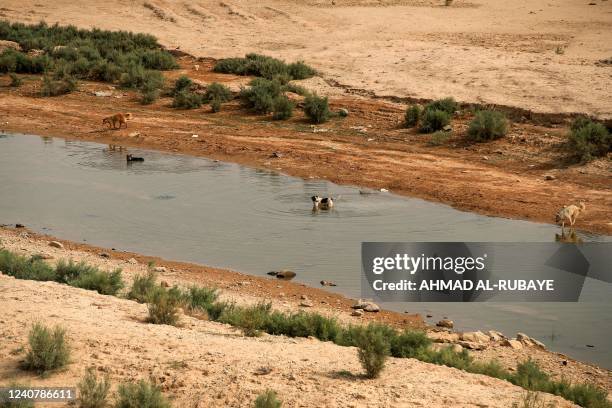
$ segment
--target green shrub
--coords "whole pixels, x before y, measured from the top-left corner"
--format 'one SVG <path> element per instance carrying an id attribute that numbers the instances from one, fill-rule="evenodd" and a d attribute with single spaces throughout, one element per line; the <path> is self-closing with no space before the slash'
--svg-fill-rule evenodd
<path id="1" fill-rule="evenodd" d="M 425 109 L 422 115 L 419 131 L 423 133 L 432 133 L 442 129 L 449 124 L 451 119 L 450 114 L 442 110 L 434 109 Z"/>
<path id="2" fill-rule="evenodd" d="M 110 82 L 118 81 L 121 77 L 122 72 L 120 67 L 114 63 L 106 60 L 97 60 L 91 67 L 89 73 L 89 79 L 99 81 Z"/>
<path id="3" fill-rule="evenodd" d="M 182 300 L 182 295 L 179 289 L 175 287 L 168 290 L 160 287 L 152 293 L 148 302 L 148 322 L 155 324 L 177 325 L 179 318 L 179 310 L 178 310 Z"/>
<path id="4" fill-rule="evenodd" d="M 284 85 L 281 87 L 282 92 L 289 92 L 297 94 L 303 96 L 307 96 L 309 93 L 307 89 L 301 86 L 289 83 Z"/>
<path id="5" fill-rule="evenodd" d="M 417 331 L 406 330 L 402 333 L 389 336 L 390 340 L 390 354 L 395 357 L 406 358 L 415 358 L 423 353 L 423 351 L 429 348 L 431 344 L 431 341 L 423 331 Z"/>
<path id="6" fill-rule="evenodd" d="M 173 56 L 169 53 L 163 50 L 159 49 L 150 50 L 142 51 L 140 56 L 141 62 L 144 67 L 148 69 L 157 70 L 169 70 L 178 68 L 178 65 L 175 60 Z"/>
<path id="7" fill-rule="evenodd" d="M 278 82 L 282 85 L 284 86 L 288 84 L 292 79 L 290 75 L 287 73 L 282 73 L 284 74 L 279 74 L 274 76 L 272 79 Z"/>
<path id="8" fill-rule="evenodd" d="M 299 80 L 310 78 L 316 75 L 316 71 L 302 61 L 297 61 L 299 62 L 292 63 L 288 65 L 288 72 L 292 79 Z"/>
<path id="9" fill-rule="evenodd" d="M 163 87 L 164 83 L 164 77 L 159 71 L 147 70 L 141 65 L 135 63 L 131 63 L 126 67 L 126 71 L 120 76 L 120 86 L 127 88 L 133 88 L 140 89 L 145 85 L 149 87 L 158 89 Z"/>
<path id="10" fill-rule="evenodd" d="M 370 323 L 365 330 L 363 330 L 357 338 L 358 355 L 361 363 L 366 372 L 366 378 L 377 378 L 384 367 L 385 362 L 390 352 L 390 346 L 384 330 L 380 325 Z"/>
<path id="11" fill-rule="evenodd" d="M 185 303 L 188 308 L 193 309 L 197 309 L 202 310 L 208 312 L 212 308 L 218 297 L 218 290 L 211 288 L 201 287 L 195 286 L 190 286 L 187 292 L 184 296 Z"/>
<path id="12" fill-rule="evenodd" d="M 223 73 L 229 73 L 239 75 L 251 75 L 265 78 L 270 80 L 276 78 L 285 77 L 291 79 L 304 79 L 316 75 L 316 71 L 301 61 L 287 65 L 285 62 L 271 57 L 252 53 L 247 54 L 245 58 L 230 58 L 219 60 L 215 65 L 213 71 Z"/>
<path id="13" fill-rule="evenodd" d="M 201 107 L 203 100 L 201 95 L 193 92 L 185 91 L 180 91 L 175 95 L 173 100 L 172 107 L 182 109 L 193 109 Z"/>
<path id="14" fill-rule="evenodd" d="M 458 106 L 457 102 L 451 96 L 446 98 L 433 101 L 426 105 L 425 110 L 438 110 L 443 111 L 452 116 L 456 110 L 457 110 Z"/>
<path id="15" fill-rule="evenodd" d="M 171 406 L 161 392 L 159 388 L 152 384 L 141 379 L 138 383 L 128 383 L 120 384 L 117 391 L 117 399 L 115 404 L 115 408 L 170 408 Z"/>
<path id="16" fill-rule="evenodd" d="M 546 389 L 549 382 L 549 376 L 541 370 L 537 363 L 532 360 L 528 360 L 519 364 L 518 364 L 516 372 L 511 378 L 511 382 L 514 384 L 530 390 L 539 390 Z"/>
<path id="17" fill-rule="evenodd" d="M 211 111 L 214 113 L 220 112 L 222 104 L 221 100 L 214 98 L 216 99 L 214 99 L 210 101 Z"/>
<path id="18" fill-rule="evenodd" d="M 154 103 L 159 97 L 159 93 L 160 93 L 158 89 L 150 89 L 145 88 L 141 89 L 140 99 L 140 103 L 143 105 L 148 105 Z"/>
<path id="19" fill-rule="evenodd" d="M 451 136 L 452 132 L 448 131 L 437 131 L 432 134 L 432 135 L 429 141 L 428 142 L 429 145 L 434 146 L 440 146 L 444 144 L 448 141 Z"/>
<path id="20" fill-rule="evenodd" d="M 571 127 L 568 143 L 574 157 L 583 162 L 587 162 L 596 157 L 606 156 L 612 149 L 612 135 L 603 125 L 584 118 L 579 118 L 574 121 Z"/>
<path id="21" fill-rule="evenodd" d="M 265 392 L 259 395 L 255 401 L 255 408 L 280 408 L 282 405 L 282 401 L 279 400 L 275 391 L 271 390 L 266 390 Z"/>
<path id="22" fill-rule="evenodd" d="M 230 101 L 232 98 L 232 94 L 229 88 L 221 83 L 214 82 L 207 86 L 204 96 L 204 100 L 208 102 L 213 102 L 211 101 L 217 100 L 222 103 Z"/>
<path id="23" fill-rule="evenodd" d="M 191 91 L 192 85 L 193 87 L 193 82 L 189 77 L 185 75 L 181 75 L 175 82 L 174 89 L 173 87 L 172 95 L 175 95 L 183 91 Z"/>
<path id="24" fill-rule="evenodd" d="M 88 368 L 85 375 L 78 385 L 78 389 L 79 391 L 77 400 L 79 408 L 104 408 L 108 406 L 108 396 L 111 385 L 108 376 L 107 376 L 99 380 L 93 368 Z"/>
<path id="25" fill-rule="evenodd" d="M 250 108 L 256 112 L 265 114 L 273 111 L 275 99 L 279 97 L 281 92 L 281 85 L 277 81 L 258 78 L 251 81 L 250 86 L 241 90 L 240 95 L 243 105 Z"/>
<path id="26" fill-rule="evenodd" d="M 29 348 L 23 365 L 25 369 L 42 373 L 64 367 L 69 361 L 70 351 L 65 336 L 65 329 L 59 326 L 50 329 L 36 322 L 29 333 Z"/>
<path id="27" fill-rule="evenodd" d="M 227 310 L 221 317 L 220 321 L 242 328 L 244 335 L 251 337 L 259 336 L 261 332 L 260 331 L 264 326 L 270 314 L 271 304 L 262 302 L 252 306 L 242 307 L 235 307 Z"/>
<path id="28" fill-rule="evenodd" d="M 122 274 L 120 269 L 110 272 L 102 271 L 95 267 L 82 262 L 77 264 L 71 260 L 67 262 L 61 259 L 56 266 L 56 271 L 57 281 L 61 283 L 65 283 L 72 286 L 89 290 L 94 290 L 101 294 L 108 295 L 116 295 L 118 291 L 122 289 L 124 285 L 122 278 Z"/>
<path id="29" fill-rule="evenodd" d="M 418 125 L 419 120 L 421 113 L 421 108 L 417 105 L 412 105 L 407 108 L 407 109 L 405 113 L 405 126 L 408 127 L 414 127 Z"/>
<path id="30" fill-rule="evenodd" d="M 305 103 L 304 110 L 306 115 L 312 123 L 319 124 L 326 122 L 329 118 L 330 114 L 328 102 L 328 98 L 326 97 L 322 98 L 315 94 L 305 97 Z"/>
<path id="31" fill-rule="evenodd" d="M 494 111 L 478 111 L 470 124 L 467 132 L 469 139 L 479 142 L 497 139 L 503 137 L 507 131 L 507 122 L 506 118 L 502 113 Z"/>
<path id="32" fill-rule="evenodd" d="M 18 76 L 14 73 L 10 73 L 10 77 L 11 81 L 9 85 L 11 87 L 18 87 L 22 85 L 23 84 L 23 80 Z"/>
<path id="33" fill-rule="evenodd" d="M 14 253 L 4 249 L 0 249 L 0 271 L 6 274 L 14 277 L 18 279 L 24 279 L 42 281 L 51 281 L 56 280 L 56 274 L 55 270 L 41 259 L 34 257 L 28 258 Z"/>
<path id="34" fill-rule="evenodd" d="M 279 96 L 274 100 L 273 107 L 273 120 L 285 120 L 290 118 L 293 114 L 294 104 L 285 96 Z"/>
<path id="35" fill-rule="evenodd" d="M 157 277 L 156 273 L 150 271 L 145 275 L 137 275 L 134 279 L 130 290 L 127 295 L 128 299 L 135 300 L 140 303 L 147 303 L 151 298 L 153 294 L 158 288 L 156 281 Z"/>
<path id="36" fill-rule="evenodd" d="M 48 76 L 43 76 L 43 84 L 41 90 L 41 96 L 46 97 L 58 96 L 70 93 L 77 89 L 77 82 L 75 78 L 69 77 L 65 79 L 57 80 L 53 80 Z"/>

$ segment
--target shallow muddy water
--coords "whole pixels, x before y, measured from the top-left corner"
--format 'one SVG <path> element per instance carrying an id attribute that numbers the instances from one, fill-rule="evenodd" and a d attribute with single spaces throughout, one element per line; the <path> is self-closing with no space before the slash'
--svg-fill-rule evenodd
<path id="1" fill-rule="evenodd" d="M 106 145 L 24 135 L 0 135 L 0 223 L 23 223 L 32 229 L 67 239 L 167 258 L 226 268 L 262 276 L 268 271 L 284 268 L 297 272 L 296 280 L 315 286 L 323 279 L 337 282 L 334 290 L 356 298 L 360 293 L 360 246 L 362 241 L 446 241 L 551 242 L 560 229 L 551 225 L 483 216 L 455 210 L 447 206 L 385 193 L 360 194 L 359 189 L 318 180 L 304 180 L 279 174 L 200 158 L 130 148 L 130 153 L 146 158 L 142 163 L 126 164 L 124 152 L 110 151 Z M 446 316 L 454 320 L 458 329 L 497 329 L 512 336 L 521 331 L 541 340 L 551 348 L 577 358 L 612 368 L 609 340 L 612 336 L 612 285 L 587 279 L 582 294 L 590 303 L 487 303 L 465 304 L 423 303 L 383 304 L 389 309 L 433 314 L 432 321 Z M 339 197 L 334 211 L 312 213 L 310 198 L 314 194 Z M 611 241 L 610 237 L 580 234 L 585 241 Z"/>

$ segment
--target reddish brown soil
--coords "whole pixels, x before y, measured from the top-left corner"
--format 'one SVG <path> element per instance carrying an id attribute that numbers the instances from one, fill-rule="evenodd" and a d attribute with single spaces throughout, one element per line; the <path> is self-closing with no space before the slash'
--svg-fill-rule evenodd
<path id="1" fill-rule="evenodd" d="M 333 109 L 346 108 L 351 112 L 347 118 L 336 118 L 315 128 L 307 122 L 301 110 L 297 109 L 293 118 L 287 121 L 273 121 L 269 116 L 255 115 L 243 109 L 237 99 L 225 105 L 220 113 L 212 114 L 208 106 L 192 110 L 178 110 L 171 107 L 171 98 L 165 97 L 148 106 L 139 105 L 135 92 L 115 90 L 117 97 L 95 97 L 93 90 L 108 90 L 109 84 L 82 83 L 79 91 L 63 97 L 43 98 L 36 96 L 41 83 L 38 77 L 28 77 L 24 86 L 16 89 L 0 86 L 0 130 L 71 138 L 209 157 L 282 172 L 299 177 L 327 179 L 337 183 L 388 189 L 392 192 L 444 203 L 460 209 L 488 215 L 523 219 L 551 223 L 560 206 L 585 201 L 588 211 L 577 222 L 578 229 L 607 234 L 612 233 L 612 196 L 609 158 L 603 158 L 586 165 L 569 164 L 565 144 L 568 124 L 543 126 L 521 121 L 511 123 L 507 137 L 490 143 L 470 144 L 465 141 L 465 133 L 472 114 L 464 111 L 453 119 L 453 136 L 441 146 L 430 146 L 431 137 L 401 126 L 405 105 L 351 95 L 332 97 L 330 102 Z M 211 73 L 212 60 L 201 60 L 199 71 L 193 70 L 194 59 L 186 57 L 181 60 L 183 69 L 167 73 L 172 79 L 183 73 L 201 82 L 223 81 L 236 89 L 246 78 Z M 112 130 L 101 126 L 101 118 L 114 113 L 130 111 L 135 115 L 128 129 Z M 8 84 L 7 76 L 0 78 L 0 84 Z M 281 158 L 270 158 L 273 152 L 281 153 Z M 546 175 L 554 175 L 554 180 L 545 180 Z"/>

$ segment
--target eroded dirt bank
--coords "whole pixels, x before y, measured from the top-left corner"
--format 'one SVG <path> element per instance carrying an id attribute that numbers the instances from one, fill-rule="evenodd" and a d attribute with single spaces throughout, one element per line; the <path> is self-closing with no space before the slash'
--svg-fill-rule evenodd
<path id="1" fill-rule="evenodd" d="M 271 302 L 275 309 L 291 312 L 299 310 L 312 311 L 335 317 L 344 324 L 362 324 L 372 321 L 384 322 L 399 328 L 419 328 L 427 330 L 432 338 L 449 338 L 455 334 L 424 326 L 420 316 L 399 313 L 382 310 L 378 313 L 366 313 L 360 317 L 350 315 L 355 301 L 324 290 L 309 287 L 299 283 L 241 274 L 237 272 L 173 261 L 132 253 L 111 250 L 37 234 L 24 229 L 0 228 L 0 246 L 27 256 L 41 254 L 52 263 L 62 259 L 71 259 L 78 262 L 82 261 L 108 271 L 121 267 L 128 286 L 135 275 L 147 273 L 149 262 L 153 261 L 161 270 L 158 274 L 160 280 L 172 285 L 187 286 L 194 284 L 219 288 L 222 299 L 244 304 L 252 304 L 262 301 Z M 115 327 L 122 327 L 123 323 L 136 326 L 144 320 L 147 308 L 135 303 L 93 294 L 89 292 L 48 283 L 43 285 L 32 282 L 17 281 L 9 287 L 3 287 L 8 278 L 3 278 L 0 288 L 0 303 L 21 310 L 30 301 L 29 311 L 23 318 L 32 321 L 38 316 L 42 318 L 48 314 L 53 322 L 61 323 L 63 314 L 72 315 L 80 306 L 75 306 L 83 296 L 89 299 L 94 310 L 83 309 L 85 314 L 104 314 L 107 309 L 118 311 L 110 306 L 113 301 L 127 315 L 117 321 Z M 515 349 L 505 346 L 500 342 L 490 342 L 481 350 L 470 350 L 470 354 L 477 360 L 484 361 L 497 360 L 507 369 L 514 370 L 518 363 L 530 358 L 538 362 L 542 369 L 556 379 L 565 379 L 577 383 L 593 383 L 607 390 L 612 390 L 612 372 L 594 365 L 577 361 L 565 355 L 540 349 L 536 347 L 525 347 Z M 190 360 L 177 344 L 168 350 L 158 350 L 156 344 L 145 345 L 136 340 L 125 346 L 125 353 L 137 354 L 144 350 L 152 356 L 159 351 L 161 357 L 146 361 L 148 365 L 145 371 L 160 375 L 160 371 L 168 368 L 173 361 L 187 361 L 190 367 L 196 370 L 198 358 Z M 134 367 L 130 360 L 123 365 L 119 364 L 120 352 L 111 351 L 113 343 L 103 335 L 99 340 L 96 333 L 88 337 L 97 341 L 87 341 L 85 349 L 99 357 L 87 358 L 88 364 L 105 363 L 111 367 L 99 370 L 120 375 L 133 372 Z M 8 343 L 0 347 L 0 379 L 5 375 L 22 375 L 13 367 L 20 356 L 10 353 L 12 345 L 25 340 L 25 328 L 16 323 L 19 329 L 14 328 L 11 323 L 10 335 L 5 338 Z M 255 345 L 263 342 L 282 343 L 281 347 L 287 350 L 287 356 L 281 358 L 278 364 L 300 352 L 288 345 L 309 344 L 314 353 L 319 346 L 337 348 L 312 340 L 289 339 L 264 336 L 263 340 L 253 339 Z M 376 393 L 362 401 L 354 401 L 359 406 L 387 406 L 390 401 L 399 402 L 396 406 L 419 406 L 415 401 L 409 400 L 412 405 L 403 400 L 388 399 L 387 391 Z M 418 400 L 426 406 L 475 406 L 479 404 L 480 397 L 462 399 L 460 391 L 456 401 L 439 402 L 438 397 L 424 396 Z M 329 387 L 335 386 L 335 381 L 340 381 L 339 390 L 357 379 L 336 376 L 331 373 L 324 382 L 316 375 L 309 377 L 308 384 Z M 345 369 L 358 372 L 357 360 L 353 356 L 345 360 L 346 349 L 341 349 L 341 355 L 330 364 L 337 364 L 336 372 Z M 240 339 L 239 330 L 215 323 L 209 322 L 208 332 L 222 329 L 224 334 L 216 334 L 234 339 Z M 184 372 L 175 369 L 171 370 L 173 378 L 167 385 L 185 381 L 189 383 L 196 380 L 185 379 L 194 374 L 196 379 L 202 374 L 188 370 Z M 297 398 L 295 387 L 302 389 L 296 384 L 289 384 L 279 381 L 279 387 L 287 387 L 287 394 Z M 91 322 L 79 320 L 84 316 L 78 313 L 67 323 L 88 326 Z M 446 369 L 460 383 L 466 374 L 458 370 Z M 242 393 L 223 392 L 216 390 L 225 398 L 244 398 Z M 12 290 L 19 287 L 28 287 L 32 292 L 26 292 L 22 295 L 13 296 Z M 393 360 L 391 366 L 400 370 L 406 370 L 404 360 Z M 196 324 L 194 319 L 183 315 L 184 327 L 192 327 Z M 180 334 L 180 330 L 166 327 L 164 333 L 168 330 L 178 330 L 176 342 L 191 338 Z M 50 240 L 58 240 L 65 247 L 61 249 L 49 246 Z M 289 376 L 283 369 L 278 372 L 273 361 L 265 363 L 274 366 L 274 374 Z M 300 306 L 304 296 L 312 301 L 313 307 Z M 243 354 L 235 353 L 227 357 L 234 361 L 239 360 Z M 401 372 L 402 384 L 410 378 L 407 371 Z M 146 333 L 154 333 L 157 326 L 145 326 Z M 290 363 L 287 369 L 294 370 L 303 363 Z M 264 364 L 262 360 L 251 366 L 251 372 Z M 324 406 L 346 406 L 330 400 Z M 248 339 L 241 338 L 245 350 L 250 347 Z M 59 287 L 66 295 L 51 295 Z M 47 302 L 60 302 L 52 307 L 39 304 Z M 390 383 L 388 391 L 394 396 L 395 385 Z M 80 371 L 71 368 L 71 376 L 80 375 Z M 453 385 L 463 389 L 469 389 L 469 383 L 462 385 Z M 312 361 L 312 369 L 319 363 L 307 356 L 308 361 Z M 507 408 L 512 405 L 497 405 L 487 401 L 488 406 L 502 406 Z M 224 365 L 230 361 L 224 358 L 217 362 Z M 418 370 L 425 370 L 424 366 L 417 362 Z M 199 369 L 212 369 L 203 363 Z M 353 382 L 354 391 L 362 385 Z M 317 371 L 320 375 L 326 369 L 318 367 Z M 95 329 L 83 327 L 84 333 Z M 172 358 L 174 349 L 180 356 Z M 483 377 L 486 384 L 494 380 Z M 165 358 L 169 359 L 166 365 L 160 362 Z M 343 368 L 346 364 L 353 365 L 351 369 Z M 375 404 L 376 398 L 380 398 L 380 405 Z M 51 298 L 41 301 L 40 296 Z M 65 311 L 60 304 L 69 306 Z M 67 302 L 61 300 L 69 297 L 71 301 Z M 95 351 L 96 347 L 102 347 L 102 351 Z M 388 388 L 377 383 L 376 387 Z M 170 381 L 167 373 L 164 381 Z M 92 299 L 103 299 L 103 303 Z M 504 333 L 511 337 L 515 333 Z M 213 348 L 206 349 L 214 354 Z M 333 398 L 329 395 L 319 398 Z M 458 378 L 455 373 L 463 373 Z M 251 359 L 250 353 L 245 359 Z M 108 362 L 105 355 L 110 355 Z M 434 384 L 427 386 L 437 388 Z M 440 319 L 444 316 L 433 316 Z M 276 354 L 269 359 L 275 359 Z M 363 398 L 355 396 L 356 400 Z M 77 299 L 74 303 L 73 296 Z"/>
<path id="2" fill-rule="evenodd" d="M 272 121 L 270 117 L 252 114 L 242 108 L 237 100 L 226 104 L 221 112 L 213 114 L 207 106 L 192 110 L 178 110 L 170 107 L 171 99 L 166 96 L 150 106 L 139 105 L 136 94 L 100 83 L 82 82 L 79 91 L 64 97 L 38 98 L 39 77 L 26 77 L 25 85 L 17 89 L 0 86 L 0 130 L 78 139 L 209 157 L 278 171 L 303 178 L 322 178 L 338 183 L 388 189 L 393 192 L 443 203 L 464 210 L 489 215 L 524 219 L 552 223 L 557 210 L 565 205 L 584 200 L 588 209 L 578 222 L 577 229 L 612 234 L 612 191 L 610 187 L 610 161 L 604 157 L 585 166 L 569 164 L 565 147 L 567 124 L 541 126 L 520 122 L 513 122 L 506 138 L 489 143 L 468 144 L 464 136 L 472 114 L 465 112 L 453 118 L 453 136 L 441 146 L 431 146 L 431 137 L 401 126 L 405 105 L 336 93 L 330 100 L 333 109 L 346 108 L 351 112 L 347 118 L 335 118 L 323 125 L 313 126 L 308 123 L 300 110 L 289 121 Z M 182 69 L 166 73 L 170 81 L 184 72 L 202 84 L 218 81 L 226 83 L 236 91 L 249 78 L 211 73 L 212 61 L 199 61 L 201 69 L 195 72 L 192 58 L 182 58 Z M 127 129 L 111 130 L 101 125 L 101 118 L 116 112 L 132 112 L 134 116 Z M 113 96 L 97 97 L 92 92 L 110 89 Z M 0 84 L 8 84 L 8 77 L 0 77 Z"/>

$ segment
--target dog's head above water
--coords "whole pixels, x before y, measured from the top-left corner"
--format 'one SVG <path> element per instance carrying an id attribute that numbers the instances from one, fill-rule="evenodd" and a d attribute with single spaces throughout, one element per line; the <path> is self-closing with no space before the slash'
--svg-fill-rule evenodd
<path id="1" fill-rule="evenodd" d="M 311 201 L 312 200 L 314 204 L 317 204 L 321 202 L 322 200 L 321 196 L 315 195 L 311 197 Z"/>

